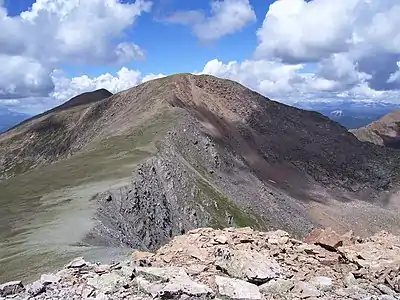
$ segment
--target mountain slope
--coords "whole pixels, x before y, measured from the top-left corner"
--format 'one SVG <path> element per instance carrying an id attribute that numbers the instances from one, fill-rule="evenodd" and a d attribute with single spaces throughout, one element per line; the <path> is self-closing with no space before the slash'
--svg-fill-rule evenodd
<path id="1" fill-rule="evenodd" d="M 13 127 L 14 128 L 22 125 L 26 123 L 42 117 L 48 115 L 52 113 L 59 112 L 71 108 L 92 103 L 98 102 L 109 97 L 113 95 L 113 94 L 105 89 L 101 89 L 90 92 L 83 93 L 72 98 L 66 102 L 60 105 L 42 113 L 31 118 L 27 119 Z"/>
<path id="2" fill-rule="evenodd" d="M 69 155 L 74 145 L 72 144 L 84 130 L 83 127 L 89 124 L 96 116 L 90 115 L 86 116 L 80 115 L 90 104 L 99 102 L 113 95 L 104 89 L 94 91 L 82 94 L 71 99 L 63 104 L 43 113 L 26 120 L 9 130 L 10 132 L 0 136 L 0 141 L 6 141 L 7 143 L 0 151 L 3 157 L 0 162 L 4 166 L 0 170 L 0 178 L 10 176 L 9 173 L 17 172 L 23 172 L 35 166 L 45 163 L 51 162 Z"/>
<path id="3" fill-rule="evenodd" d="M 302 237 L 312 228 L 319 225 L 329 225 L 340 231 L 353 227 L 358 234 L 366 234 L 389 226 L 393 232 L 400 229 L 397 202 L 399 151 L 360 142 L 343 127 L 318 113 L 301 110 L 272 101 L 232 81 L 201 75 L 180 74 L 148 82 L 100 101 L 53 112 L 27 122 L 0 136 L 0 163 L 3 179 L 0 183 L 1 206 L 0 231 L 15 231 L 36 216 L 37 212 L 27 212 L 25 207 L 34 206 L 38 210 L 53 211 L 47 218 L 57 220 L 54 209 L 45 209 L 48 200 L 62 205 L 87 205 L 87 218 L 93 220 L 87 231 L 81 225 L 68 243 L 114 247 L 126 246 L 143 249 L 155 249 L 177 235 L 197 227 L 251 226 L 262 229 L 280 228 Z M 23 214 L 24 218 L 15 218 L 19 214 Z"/>
<path id="4" fill-rule="evenodd" d="M 385 146 L 393 148 L 400 148 L 400 111 L 398 110 L 390 113 L 386 115 L 380 119 L 366 126 L 356 130 L 352 131 L 355 136 L 361 141 L 371 142 L 377 145 Z"/>

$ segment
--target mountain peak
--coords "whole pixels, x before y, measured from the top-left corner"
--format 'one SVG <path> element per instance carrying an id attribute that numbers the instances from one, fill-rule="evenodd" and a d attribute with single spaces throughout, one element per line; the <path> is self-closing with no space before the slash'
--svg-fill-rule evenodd
<path id="1" fill-rule="evenodd" d="M 65 109 L 77 106 L 82 105 L 93 103 L 103 100 L 113 95 L 112 93 L 107 90 L 103 88 L 90 92 L 86 92 L 76 96 L 72 98 L 68 101 L 53 109 L 52 111 Z"/>
<path id="2" fill-rule="evenodd" d="M 113 95 L 114 94 L 103 88 L 90 92 L 86 92 L 78 95 L 72 98 L 64 103 L 45 112 L 25 120 L 18 124 L 8 130 L 9 131 L 19 127 L 32 121 L 40 118 L 49 114 L 65 110 L 75 107 L 83 105 L 87 105 L 93 103 L 101 101 Z"/>

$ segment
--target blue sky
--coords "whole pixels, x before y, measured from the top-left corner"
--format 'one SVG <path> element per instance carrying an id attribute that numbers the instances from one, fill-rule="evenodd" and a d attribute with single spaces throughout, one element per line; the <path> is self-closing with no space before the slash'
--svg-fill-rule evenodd
<path id="1" fill-rule="evenodd" d="M 261 25 L 266 12 L 272 1 L 251 1 L 258 20 L 250 23 L 235 35 L 225 36 L 220 40 L 207 43 L 199 41 L 191 32 L 189 28 L 174 24 L 166 24 L 160 20 L 164 17 L 177 11 L 199 10 L 208 11 L 210 7 L 210 1 L 157 0 L 153 2 L 153 14 L 144 14 L 132 28 L 127 28 L 123 33 L 128 41 L 134 41 L 146 50 L 146 59 L 137 61 L 134 60 L 125 64 L 127 68 L 135 69 L 139 68 L 143 73 L 160 73 L 169 74 L 196 70 L 200 71 L 206 62 L 218 57 L 224 61 L 243 60 L 252 56 L 257 40 L 255 32 Z M 68 76 L 79 76 L 85 74 L 92 76 L 98 76 L 106 72 L 118 72 L 118 66 L 88 65 L 74 65 L 67 62 L 62 67 Z M 5 6 L 11 16 L 16 16 L 31 7 L 35 0 L 5 0 Z M 135 1 L 121 1 L 125 3 L 131 3 Z"/>
<path id="2" fill-rule="evenodd" d="M 13 110 L 35 113 L 59 104 L 77 94 L 99 88 L 107 88 L 114 93 L 158 77 L 180 72 L 204 73 L 235 80 L 267 96 L 286 103 L 302 101 L 399 101 L 400 75 L 400 18 L 400 3 L 396 0 L 375 1 L 353 0 L 280 0 L 276 1 L 246 0 L 128 0 L 0 0 L 0 27 L 5 29 L 0 34 L 0 106 Z"/>

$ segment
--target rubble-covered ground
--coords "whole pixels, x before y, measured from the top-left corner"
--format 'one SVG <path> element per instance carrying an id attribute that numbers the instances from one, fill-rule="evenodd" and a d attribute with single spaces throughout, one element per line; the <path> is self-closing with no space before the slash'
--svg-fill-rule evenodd
<path id="1" fill-rule="evenodd" d="M 383 232 L 364 240 L 353 236 L 351 232 L 341 236 L 329 229 L 317 229 L 310 233 L 304 242 L 291 238 L 285 231 L 257 232 L 249 228 L 216 230 L 208 228 L 191 230 L 187 235 L 178 236 L 155 253 L 141 252 L 134 252 L 130 260 L 112 265 L 103 265 L 86 262 L 83 258 L 77 258 L 58 273 L 41 275 L 40 280 L 26 286 L 17 281 L 0 285 L 0 299 L 192 299 L 364 299 L 400 299 L 400 238 Z"/>

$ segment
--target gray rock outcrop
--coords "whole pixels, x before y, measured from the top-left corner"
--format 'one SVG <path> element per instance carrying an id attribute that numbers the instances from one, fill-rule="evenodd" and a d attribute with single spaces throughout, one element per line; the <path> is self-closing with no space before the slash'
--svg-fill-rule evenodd
<path id="1" fill-rule="evenodd" d="M 111 265 L 103 265 L 90 263 L 81 258 L 77 258 L 56 274 L 46 274 L 25 289 L 20 281 L 0 285 L 1 300 L 11 297 L 16 300 L 29 299 L 39 300 L 50 299 L 195 299 L 243 299 L 251 300 L 290 299 L 364 299 L 393 300 L 400 299 L 400 238 L 383 232 L 363 241 L 352 237 L 342 246 L 326 248 L 318 242 L 309 244 L 292 238 L 284 231 L 262 232 L 254 231 L 249 228 L 216 230 L 209 228 L 191 230 L 186 235 L 178 236 L 154 253 L 135 251 L 129 260 Z M 327 230 L 326 235 L 332 235 L 332 231 Z"/>

